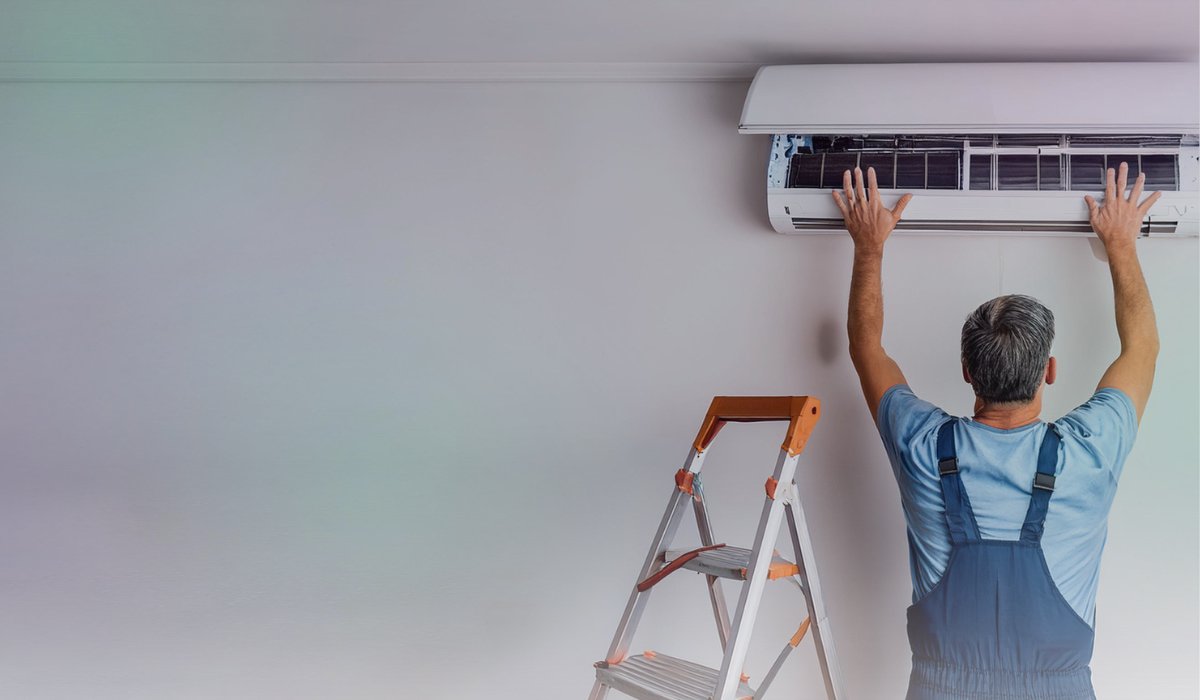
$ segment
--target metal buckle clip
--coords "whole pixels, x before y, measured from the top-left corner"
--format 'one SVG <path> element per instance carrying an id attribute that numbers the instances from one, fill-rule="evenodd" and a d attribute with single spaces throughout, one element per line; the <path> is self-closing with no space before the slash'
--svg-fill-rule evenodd
<path id="1" fill-rule="evenodd" d="M 1046 490 L 1053 492 L 1056 478 L 1054 475 L 1037 472 L 1035 476 L 1033 488 Z"/>

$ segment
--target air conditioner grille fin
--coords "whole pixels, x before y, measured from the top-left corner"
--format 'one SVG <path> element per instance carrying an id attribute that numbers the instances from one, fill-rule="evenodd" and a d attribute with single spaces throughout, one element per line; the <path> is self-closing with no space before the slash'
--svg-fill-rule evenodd
<path id="1" fill-rule="evenodd" d="M 801 144 L 787 148 L 785 187 L 803 189 L 840 189 L 845 170 L 874 168 L 880 188 L 971 190 L 1102 191 L 1106 170 L 1127 162 L 1131 180 L 1144 172 L 1147 190 L 1180 191 L 1180 160 L 1182 148 L 1194 159 L 1196 137 L 1176 135 L 1000 135 L 988 136 L 966 135 L 893 136 L 777 135 L 776 149 L 789 144 Z"/>

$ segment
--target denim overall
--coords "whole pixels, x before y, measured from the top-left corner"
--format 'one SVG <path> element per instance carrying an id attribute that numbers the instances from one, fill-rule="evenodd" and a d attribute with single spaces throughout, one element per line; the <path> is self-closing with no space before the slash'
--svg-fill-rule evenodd
<path id="1" fill-rule="evenodd" d="M 1094 638 L 1093 629 L 1072 610 L 1051 578 L 1040 543 L 1048 505 L 1054 487 L 1059 438 L 1055 424 L 1049 424 L 1039 453 L 1031 500 L 1018 541 L 982 539 L 958 470 L 953 431 L 957 418 L 942 424 L 937 441 L 938 470 L 952 547 L 945 573 L 935 587 L 908 610 L 908 633 L 914 661 L 906 700 L 968 700 L 999 699 L 1094 700 L 1089 666 Z"/>

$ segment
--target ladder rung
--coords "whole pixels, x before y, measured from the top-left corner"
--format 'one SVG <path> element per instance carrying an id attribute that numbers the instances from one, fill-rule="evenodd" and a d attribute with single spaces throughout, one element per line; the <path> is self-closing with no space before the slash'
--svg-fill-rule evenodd
<path id="1" fill-rule="evenodd" d="M 648 652 L 644 654 L 628 657 L 619 663 L 597 666 L 596 677 L 602 683 L 639 700 L 710 700 L 715 692 L 719 672 L 711 668 L 656 652 Z M 736 697 L 740 700 L 753 698 L 754 692 L 746 683 L 741 681 Z"/>
<path id="2" fill-rule="evenodd" d="M 752 550 L 744 548 L 727 546 L 718 549 L 705 551 L 684 564 L 683 568 L 714 576 L 739 580 L 745 580 Z M 769 580 L 794 576 L 799 573 L 798 565 L 777 555 L 772 558 L 768 573 Z M 665 558 L 667 563 L 690 550 L 669 550 Z"/>

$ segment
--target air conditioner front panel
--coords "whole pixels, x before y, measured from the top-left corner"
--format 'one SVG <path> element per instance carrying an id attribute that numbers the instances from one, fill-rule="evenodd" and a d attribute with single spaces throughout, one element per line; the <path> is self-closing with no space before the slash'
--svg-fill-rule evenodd
<path id="1" fill-rule="evenodd" d="M 1200 89 L 1200 70 L 1195 63 L 963 63 L 955 64 L 911 64 L 767 66 L 759 69 L 748 93 L 739 128 L 742 133 L 879 133 L 940 134 L 1060 132 L 1081 134 L 1094 133 L 1196 133 L 1200 119 L 1197 96 Z M 1114 101 L 1107 85 L 1136 86 L 1142 98 Z"/>
<path id="2" fill-rule="evenodd" d="M 1090 193 L 1099 200 L 1103 198 L 1103 192 L 995 192 L 925 191 L 917 194 L 907 207 L 896 233 L 957 234 L 1073 235 L 1092 236 L 1083 196 Z M 840 212 L 832 198 L 831 190 L 773 189 L 768 189 L 768 209 L 773 228 L 782 234 L 845 233 Z M 1164 192 L 1148 215 L 1142 234 L 1152 237 L 1183 237 L 1200 235 L 1200 204 L 1196 192 Z M 880 191 L 885 205 L 892 206 L 904 192 L 890 189 Z"/>

